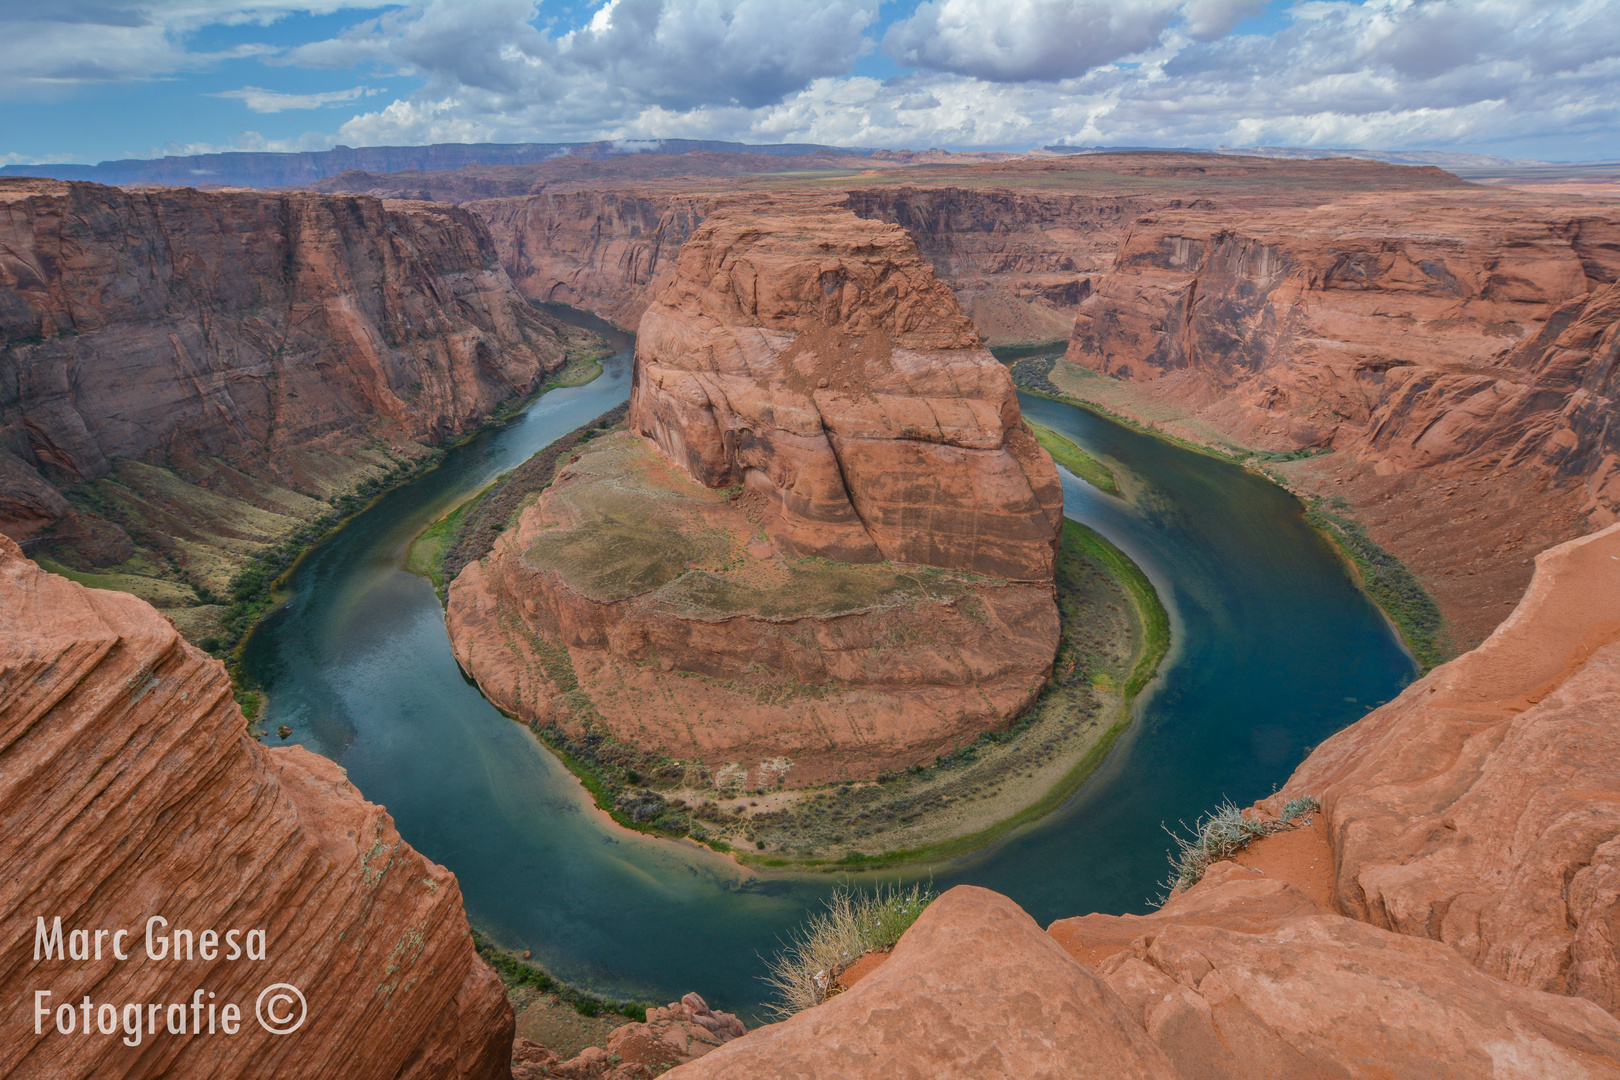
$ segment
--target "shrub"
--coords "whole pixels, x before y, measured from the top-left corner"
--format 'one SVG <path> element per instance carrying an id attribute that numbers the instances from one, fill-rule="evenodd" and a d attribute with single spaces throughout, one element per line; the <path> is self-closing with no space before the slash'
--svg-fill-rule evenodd
<path id="1" fill-rule="evenodd" d="M 1186 837 L 1170 832 L 1177 846 L 1171 855 L 1172 875 L 1164 884 L 1168 895 L 1190 887 L 1200 881 L 1210 865 L 1228 858 L 1245 848 L 1256 839 L 1310 824 L 1312 815 L 1321 808 L 1316 798 L 1307 796 L 1287 801 L 1280 818 L 1269 821 L 1246 817 L 1238 807 L 1227 800 L 1199 820 Z"/>
<path id="2" fill-rule="evenodd" d="M 771 1008 L 780 1019 L 825 1001 L 838 975 L 866 953 L 891 948 L 937 895 L 930 889 L 916 884 L 907 889 L 886 886 L 872 893 L 859 893 L 846 888 L 837 889 L 826 903 L 826 911 L 812 915 L 768 964 L 766 979 L 778 998 Z"/>

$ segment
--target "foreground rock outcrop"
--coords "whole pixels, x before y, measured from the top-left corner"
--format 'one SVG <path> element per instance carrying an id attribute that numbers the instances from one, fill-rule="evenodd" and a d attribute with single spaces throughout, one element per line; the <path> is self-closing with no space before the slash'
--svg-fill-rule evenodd
<path id="1" fill-rule="evenodd" d="M 450 586 L 446 616 L 458 658 L 490 697 L 515 716 L 580 737 L 601 730 L 629 747 L 702 763 L 747 787 L 874 776 L 935 758 L 1028 707 L 1048 675 L 1060 631 L 1052 584 L 1062 496 L 1054 465 L 1022 422 L 1011 380 L 902 231 L 811 202 L 793 214 L 743 204 L 711 217 L 681 251 L 680 273 L 641 322 L 629 422 L 635 432 L 607 437 L 570 463 L 482 561 L 468 566 Z"/>
<path id="2" fill-rule="evenodd" d="M 483 227 L 471 214 L 449 207 L 340 196 L 164 189 L 129 192 L 93 184 L 0 178 L 0 529 L 19 539 L 68 512 L 47 481 L 69 484 L 106 477 L 119 458 L 171 465 L 190 482 L 253 499 L 252 485 L 232 477 L 235 469 L 294 491 L 324 495 L 337 469 L 322 455 L 366 446 L 437 441 L 470 429 L 504 399 L 530 391 L 565 359 L 559 329 L 514 290 Z"/>
<path id="3" fill-rule="evenodd" d="M 1322 800 L 1332 851 L 1334 909 L 1374 925 L 1443 942 L 1483 971 L 1521 986 L 1582 997 L 1620 1015 L 1620 685 L 1620 524 L 1540 555 L 1532 584 L 1516 610 L 1481 647 L 1436 671 L 1313 752 L 1273 801 L 1308 793 Z"/>
<path id="4" fill-rule="evenodd" d="M 0 1074 L 16 1078 L 327 1077 L 493 1080 L 507 1076 L 514 1021 L 502 985 L 474 952 L 455 877 L 404 844 L 383 808 L 365 802 L 334 763 L 298 748 L 265 750 L 248 737 L 223 666 L 192 647 L 153 608 L 127 594 L 88 589 L 40 570 L 0 536 L 0 801 L 7 825 L 0 839 L 0 930 L 9 944 L 0 960 L 0 987 L 11 1005 L 0 1041 Z M 260 991 L 275 983 L 292 984 L 308 1004 L 306 1021 L 289 1035 L 270 1035 L 255 1018 Z M 60 917 L 67 958 L 35 957 L 39 919 L 49 928 Z M 166 958 L 152 959 L 144 942 L 151 917 L 162 917 L 152 932 L 173 941 Z M 227 1003 L 241 1010 L 238 1033 L 222 1030 Z M 58 1032 L 59 1006 L 76 1018 L 73 1035 Z M 248 943 L 248 955 L 230 958 L 225 941 Z M 254 958 L 249 931 L 263 932 L 262 959 Z M 43 1001 L 49 1012 L 36 1034 L 34 1007 Z M 212 959 L 204 930 L 220 935 Z M 188 1008 L 201 987 L 202 1013 Z"/>

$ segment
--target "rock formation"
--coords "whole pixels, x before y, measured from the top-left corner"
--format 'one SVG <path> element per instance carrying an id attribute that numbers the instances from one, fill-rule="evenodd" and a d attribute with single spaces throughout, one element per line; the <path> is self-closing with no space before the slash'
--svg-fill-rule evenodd
<path id="1" fill-rule="evenodd" d="M 1040 1080 L 1075 1078 L 1122 1080 L 1178 1080 L 1180 1075 L 1130 1014 L 1125 1002 L 1086 967 L 1072 959 L 1011 900 L 979 887 L 958 885 L 930 905 L 878 968 L 850 989 L 781 1023 L 763 1027 L 665 1075 L 673 1080 L 754 1080 L 758 1079 L 923 1080 L 946 1076 Z"/>
<path id="2" fill-rule="evenodd" d="M 335 196 L 165 189 L 128 192 L 92 184 L 0 179 L 0 519 L 0 528 L 17 538 L 65 513 L 37 473 L 66 484 L 105 476 L 115 459 L 216 460 L 298 491 L 317 490 L 332 467 L 321 453 L 376 442 L 435 442 L 470 429 L 502 399 L 534 389 L 543 373 L 561 366 L 564 351 L 555 326 L 515 292 L 477 218 L 454 208 Z"/>
<path id="3" fill-rule="evenodd" d="M 37 569 L 8 538 L 0 537 L 0 801 L 7 825 L 0 839 L 0 930 L 9 944 L 0 963 L 0 986 L 11 1005 L 0 1047 L 0 1075 L 59 1079 L 163 1076 L 493 1078 L 506 1077 L 514 1022 L 502 985 L 475 954 L 454 876 L 405 845 L 385 811 L 365 801 L 334 764 L 297 747 L 266 750 L 249 738 L 223 666 L 192 647 L 150 606 L 127 594 L 88 589 Z M 307 1002 L 307 1020 L 292 1034 L 271 1036 L 254 1017 L 262 987 L 291 983 Z M 49 929 L 60 918 L 67 959 L 37 957 L 31 947 L 41 917 Z M 229 955 L 225 942 L 254 930 L 263 931 L 262 959 Z M 152 916 L 168 920 L 152 929 L 176 941 L 166 959 L 151 959 L 144 940 Z M 200 987 L 222 1028 L 209 1035 L 209 1014 L 188 1008 Z M 227 1003 L 241 1010 L 238 1033 L 223 1033 Z M 73 1035 L 56 1029 L 62 1006 L 76 1017 Z M 51 1012 L 35 1034 L 36 990 Z M 116 1026 L 108 1028 L 102 1005 L 116 1005 Z M 223 938 L 211 959 L 206 930 Z M 189 1006 L 147 1012 L 155 1003 Z"/>
<path id="4" fill-rule="evenodd" d="M 660 1075 L 669 1069 L 704 1056 L 716 1048 L 745 1034 L 745 1027 L 735 1015 L 713 1011 L 699 994 L 689 993 L 678 1002 L 648 1009 L 645 1022 L 626 1024 L 611 1031 L 604 1046 L 590 1046 L 571 1059 L 565 1061 L 540 1044 L 522 1037 L 515 1042 L 512 1063 L 514 1080 L 542 1080 L 543 1076 L 566 1080 L 631 1080 Z"/>
<path id="5" fill-rule="evenodd" d="M 1532 584 L 1518 607 L 1480 648 L 1436 670 L 1389 703 L 1324 743 L 1302 764 L 1276 800 L 1307 792 L 1323 801 L 1334 868 L 1332 902 L 1336 911 L 1403 934 L 1436 939 L 1490 975 L 1533 989 L 1580 996 L 1620 1015 L 1620 728 L 1620 529 L 1618 524 L 1540 555 Z"/>
<path id="6" fill-rule="evenodd" d="M 1053 465 L 1021 421 L 1015 393 L 1005 369 L 984 350 L 977 331 L 904 231 L 828 207 L 739 207 L 709 218 L 682 248 L 675 279 L 642 318 L 629 421 L 699 482 L 714 488 L 738 483 L 767 497 L 766 531 L 784 552 L 858 562 L 888 561 L 950 567 L 1015 579 L 1050 581 L 1063 500 Z"/>
<path id="7" fill-rule="evenodd" d="M 601 728 L 626 745 L 703 763 L 748 787 L 867 776 L 933 759 L 1026 709 L 1049 673 L 1059 630 L 1051 583 L 1062 497 L 1054 466 L 1022 423 L 1010 379 L 900 230 L 815 205 L 798 213 L 763 218 L 750 210 L 711 217 L 681 253 L 681 272 L 642 320 L 629 423 L 649 438 L 615 434 L 570 464 L 482 562 L 469 565 L 449 588 L 448 623 L 458 658 L 490 697 L 512 714 L 579 735 Z"/>
<path id="8" fill-rule="evenodd" d="M 1533 553 L 1614 519 L 1620 504 L 1613 478 L 1614 451 L 1602 419 L 1611 412 L 1620 253 L 1620 212 L 1602 202 L 1548 202 L 1490 191 L 1335 199 L 1307 209 L 1210 206 L 1157 210 L 1132 222 L 1111 267 L 1080 306 L 1066 361 L 1138 382 L 1143 399 L 1179 410 L 1191 423 L 1247 445 L 1285 452 L 1307 447 L 1339 451 L 1321 463 L 1289 466 L 1290 477 L 1307 490 L 1345 498 L 1364 513 L 1374 537 L 1406 561 L 1429 583 L 1465 645 L 1485 637 L 1524 587 Z"/>
<path id="9" fill-rule="evenodd" d="M 466 208 L 486 225 L 500 258 L 518 289 L 532 298 L 584 307 L 619 325 L 636 328 L 646 307 L 672 279 L 677 253 L 716 201 L 712 195 L 603 189 L 599 184 L 580 190 L 547 190 L 533 196 L 470 201 Z"/>

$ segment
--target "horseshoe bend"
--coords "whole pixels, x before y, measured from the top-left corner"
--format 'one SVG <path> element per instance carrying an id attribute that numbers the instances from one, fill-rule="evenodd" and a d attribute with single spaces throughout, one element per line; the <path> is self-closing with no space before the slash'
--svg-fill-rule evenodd
<path id="1" fill-rule="evenodd" d="M 706 1077 L 1620 1077 L 1620 537 L 1609 447 L 1617 337 L 1615 204 L 1470 185 L 1434 168 L 1130 154 L 918 165 L 839 159 L 809 179 L 756 160 L 604 165 L 579 185 L 580 160 L 341 179 L 410 198 L 0 180 L 0 974 L 3 1077 L 701 1078 Z M 635 323 L 635 335 L 536 299 L 569 277 L 570 299 Z"/>

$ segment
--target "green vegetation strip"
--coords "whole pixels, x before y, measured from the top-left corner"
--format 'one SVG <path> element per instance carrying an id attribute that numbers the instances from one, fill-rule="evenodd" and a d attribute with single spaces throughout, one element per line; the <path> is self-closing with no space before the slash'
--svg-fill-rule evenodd
<path id="1" fill-rule="evenodd" d="M 1357 570 L 1363 588 L 1393 622 L 1407 647 L 1425 672 L 1449 658 L 1439 641 L 1443 619 L 1437 604 L 1416 576 L 1397 558 L 1370 538 L 1360 522 L 1329 510 L 1318 498 L 1311 503 L 1306 516 L 1309 523 L 1329 536 Z"/>
<path id="2" fill-rule="evenodd" d="M 836 861 L 799 860 L 737 852 L 736 857 L 746 865 L 775 868 L 791 867 L 829 871 L 879 869 L 904 864 L 943 862 L 986 846 L 1019 826 L 1039 819 L 1066 801 L 1100 766 L 1120 735 L 1129 727 L 1133 702 L 1157 671 L 1170 646 L 1169 616 L 1150 580 L 1124 552 L 1090 528 L 1066 518 L 1061 542 L 1082 551 L 1102 565 L 1123 587 L 1136 612 L 1143 634 L 1139 654 L 1125 685 L 1119 717 L 1077 763 L 1039 799 L 1017 813 L 975 833 L 935 843 L 871 855 L 853 852 Z M 1008 731 L 984 733 L 977 742 L 940 758 L 933 767 L 952 767 L 954 758 L 970 759 L 978 745 L 1015 737 L 1020 729 L 1016 726 Z"/>
<path id="3" fill-rule="evenodd" d="M 1117 496 L 1120 492 L 1114 475 L 1110 469 L 1077 445 L 1056 431 L 1031 421 L 1026 421 L 1040 444 L 1056 462 L 1081 479 L 1102 491 Z"/>
<path id="4" fill-rule="evenodd" d="M 581 1015 L 591 1017 L 618 1014 L 635 1021 L 645 1021 L 646 1009 L 653 1007 L 651 1003 L 620 999 L 613 999 L 574 987 L 557 979 L 540 966 L 521 959 L 494 943 L 488 936 L 473 927 L 472 934 L 477 952 L 497 973 L 508 990 L 523 986 L 530 986 L 556 997 L 570 1005 Z"/>
<path id="5" fill-rule="evenodd" d="M 1152 582 L 1130 557 L 1099 533 L 1074 521 L 1065 520 L 1064 541 L 1077 545 L 1098 562 L 1126 589 L 1136 610 L 1143 632 L 1143 642 L 1140 654 L 1124 688 L 1125 703 L 1128 707 L 1156 673 L 1170 646 L 1169 617 Z"/>

